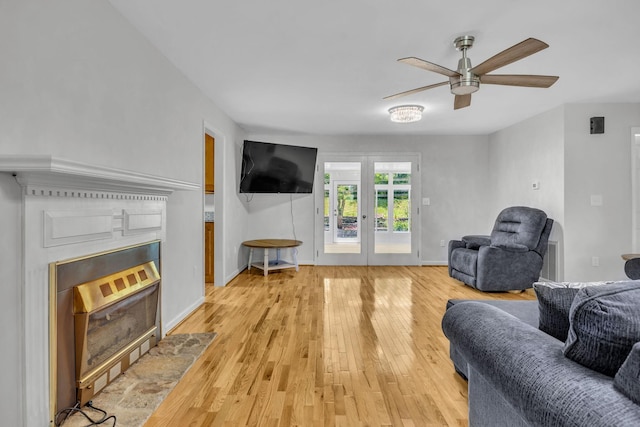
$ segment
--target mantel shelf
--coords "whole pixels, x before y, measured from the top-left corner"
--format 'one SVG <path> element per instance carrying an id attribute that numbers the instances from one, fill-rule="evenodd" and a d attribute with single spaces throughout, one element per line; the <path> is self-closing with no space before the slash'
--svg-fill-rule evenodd
<path id="1" fill-rule="evenodd" d="M 13 174 L 20 185 L 26 188 L 32 186 L 63 189 L 74 189 L 86 191 L 108 191 L 139 194 L 168 195 L 177 190 L 196 190 L 200 188 L 199 184 L 146 174 L 134 171 L 118 169 L 62 159 L 47 155 L 0 155 L 0 172 Z"/>

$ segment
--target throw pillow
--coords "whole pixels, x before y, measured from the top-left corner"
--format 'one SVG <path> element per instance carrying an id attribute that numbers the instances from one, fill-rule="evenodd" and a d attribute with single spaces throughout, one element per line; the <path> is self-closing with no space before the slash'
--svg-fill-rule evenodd
<path id="1" fill-rule="evenodd" d="M 532 285 L 537 295 L 539 311 L 539 329 L 548 334 L 561 341 L 565 341 L 567 337 L 569 328 L 569 311 L 574 298 L 580 289 L 589 286 L 597 286 L 616 282 L 608 281 L 606 282 L 537 282 Z"/>
<path id="2" fill-rule="evenodd" d="M 614 378 L 614 387 L 621 392 L 631 400 L 637 404 L 640 404 L 640 341 L 633 346 L 633 347 L 627 358 L 617 373 Z"/>
<path id="3" fill-rule="evenodd" d="M 628 281 L 592 287 L 586 287 L 579 290 L 572 303 L 569 316 L 570 326 L 568 336 L 563 349 L 565 356 L 591 369 L 613 377 L 624 362 L 635 343 L 640 341 L 640 281 Z"/>

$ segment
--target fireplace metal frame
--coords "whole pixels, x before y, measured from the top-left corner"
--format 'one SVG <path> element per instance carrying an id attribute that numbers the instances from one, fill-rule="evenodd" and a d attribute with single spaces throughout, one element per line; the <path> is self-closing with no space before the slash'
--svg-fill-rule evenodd
<path id="1" fill-rule="evenodd" d="M 102 388 L 103 375 L 117 377 L 119 366 L 103 368 L 116 357 L 124 355 L 123 371 L 141 355 L 156 344 L 163 335 L 161 316 L 162 289 L 159 280 L 153 282 L 158 286 L 156 322 L 156 326 L 150 329 L 128 346 L 124 348 L 101 365 L 101 376 L 92 371 L 91 380 L 98 381 L 98 386 L 93 385 L 81 395 L 77 391 L 75 378 L 71 385 L 61 377 L 75 374 L 75 337 L 59 337 L 58 327 L 68 327 L 75 324 L 73 311 L 74 287 L 100 278 L 116 272 L 128 269 L 153 261 L 157 270 L 161 272 L 161 240 L 146 242 L 66 260 L 49 263 L 49 286 L 50 290 L 49 307 L 50 386 L 49 393 L 50 399 L 51 421 L 59 410 L 74 404 L 78 401 L 88 401 L 93 393 L 94 388 Z"/>
<path id="2" fill-rule="evenodd" d="M 81 405 L 86 404 L 92 397 L 124 371 L 143 354 L 156 344 L 156 337 L 158 326 L 156 322 L 160 277 L 154 261 L 149 262 L 73 287 L 73 303 L 75 326 L 75 355 L 77 396 Z M 149 298 L 153 300 L 155 310 L 152 314 L 153 318 L 150 326 L 121 348 L 118 348 L 95 366 L 89 367 L 89 329 L 90 319 L 98 313 L 118 305 L 135 296 Z"/>

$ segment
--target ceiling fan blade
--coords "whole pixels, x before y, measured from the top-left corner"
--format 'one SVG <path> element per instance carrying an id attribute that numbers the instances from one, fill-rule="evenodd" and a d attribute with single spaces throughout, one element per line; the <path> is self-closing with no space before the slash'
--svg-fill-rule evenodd
<path id="1" fill-rule="evenodd" d="M 460 73 L 430 62 L 414 57 L 409 57 L 398 59 L 397 61 L 420 68 L 425 70 L 430 71 L 444 75 L 448 77 L 455 77 L 460 76 Z"/>
<path id="2" fill-rule="evenodd" d="M 534 38 L 529 38 L 499 53 L 488 59 L 479 65 L 471 69 L 471 72 L 477 75 L 483 75 L 497 69 L 524 58 L 548 47 L 548 44 Z"/>
<path id="3" fill-rule="evenodd" d="M 442 82 L 422 87 L 403 92 L 388 96 L 383 98 L 385 100 L 390 100 L 420 92 L 426 90 L 445 85 L 449 83 L 450 82 L 444 81 L 446 82 Z"/>
<path id="4" fill-rule="evenodd" d="M 531 75 L 482 75 L 480 79 L 482 84 L 488 84 L 529 87 L 542 88 L 547 88 L 554 84 L 558 80 L 559 76 Z"/>
<path id="5" fill-rule="evenodd" d="M 467 94 L 465 95 L 456 95 L 454 101 L 454 110 L 467 107 L 471 104 L 471 94 Z"/>

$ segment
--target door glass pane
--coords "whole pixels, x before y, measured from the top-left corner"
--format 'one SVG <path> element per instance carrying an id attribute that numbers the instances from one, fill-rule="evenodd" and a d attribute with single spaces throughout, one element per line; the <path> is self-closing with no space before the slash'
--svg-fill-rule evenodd
<path id="1" fill-rule="evenodd" d="M 361 163 L 357 162 L 324 162 L 325 187 L 324 210 L 325 221 L 324 234 L 324 253 L 361 253 L 361 237 L 360 216 L 361 212 L 360 199 L 360 185 Z"/>
<path id="2" fill-rule="evenodd" d="M 411 177 L 410 173 L 394 173 L 393 176 L 393 182 L 395 185 L 410 184 L 410 179 Z"/>
<path id="3" fill-rule="evenodd" d="M 375 211 L 376 223 L 374 235 L 374 250 L 375 254 L 386 253 L 411 253 L 411 206 L 410 202 L 411 180 L 411 162 L 374 162 L 374 181 L 376 198 L 375 205 Z"/>
<path id="4" fill-rule="evenodd" d="M 387 231 L 388 227 L 388 190 L 384 189 L 376 189 L 375 214 L 376 222 L 375 227 L 375 231 Z"/>
<path id="5" fill-rule="evenodd" d="M 325 185 L 324 196 L 324 230 L 325 232 L 330 231 L 330 191 Z"/>
<path id="6" fill-rule="evenodd" d="M 358 184 L 344 184 L 336 183 L 337 206 L 336 210 L 337 214 L 336 235 L 336 240 L 343 241 L 350 240 L 357 241 L 359 228 L 358 213 Z"/>
<path id="7" fill-rule="evenodd" d="M 410 215 L 410 207 L 409 190 L 394 190 L 394 203 L 393 216 L 394 232 L 410 232 L 410 227 L 409 217 Z"/>

